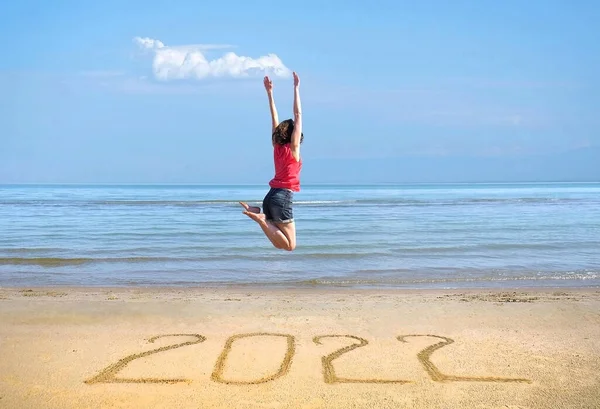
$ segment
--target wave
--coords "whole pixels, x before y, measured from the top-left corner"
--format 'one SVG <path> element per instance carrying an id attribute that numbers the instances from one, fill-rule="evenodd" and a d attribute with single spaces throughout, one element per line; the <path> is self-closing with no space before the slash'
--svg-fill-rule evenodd
<path id="1" fill-rule="evenodd" d="M 527 243 L 515 242 L 513 243 L 485 243 L 469 245 L 448 246 L 426 247 L 402 247 L 390 249 L 396 254 L 418 254 L 459 253 L 477 251 L 482 251 L 486 250 L 491 251 L 516 250 L 520 251 L 527 250 L 561 250 L 574 247 L 578 249 L 582 249 L 586 243 L 579 242 L 571 243 Z M 594 242 L 588 247 L 596 246 L 598 244 Z M 490 255 L 498 255 L 495 253 L 490 253 Z"/>
<path id="2" fill-rule="evenodd" d="M 21 254 L 44 253 L 53 253 L 69 251 L 68 249 L 54 248 L 37 247 L 21 248 L 0 248 L 0 252 L 6 253 L 17 254 Z"/>
<path id="3" fill-rule="evenodd" d="M 580 203 L 597 203 L 598 200 L 575 198 L 521 197 L 519 198 L 469 198 L 450 200 L 439 199 L 429 200 L 421 200 L 398 198 L 347 199 L 335 200 L 302 200 L 294 201 L 294 205 L 303 206 L 325 206 L 358 205 L 408 206 L 449 206 L 495 204 L 557 204 Z M 197 200 L 59 200 L 53 199 L 51 200 L 0 200 L 0 205 L 11 206 L 93 206 L 110 206 L 185 207 L 226 206 L 239 206 L 238 200 L 217 199 Z M 242 200 L 251 203 L 261 203 L 262 199 L 255 198 Z"/>
<path id="4" fill-rule="evenodd" d="M 35 265 L 45 267 L 54 267 L 75 266 L 88 264 L 107 263 L 175 263 L 189 262 L 196 263 L 220 261 L 278 261 L 290 258 L 309 260 L 326 260 L 330 259 L 343 260 L 348 260 L 375 257 L 387 256 L 391 254 L 382 252 L 374 253 L 330 252 L 328 253 L 299 253 L 291 255 L 277 253 L 272 255 L 264 255 L 254 254 L 250 255 L 235 253 L 224 253 L 216 255 L 206 255 L 199 257 L 159 257 L 141 256 L 119 257 L 74 257 L 70 258 L 60 257 L 0 257 L 0 265 Z"/>
<path id="5" fill-rule="evenodd" d="M 238 279 L 230 280 L 216 280 L 212 279 L 202 280 L 171 280 L 167 283 L 144 279 L 127 280 L 125 285 L 174 286 L 229 287 L 254 287 L 258 286 L 262 288 L 275 287 L 332 287 L 355 288 L 409 288 L 413 289 L 428 288 L 509 288 L 513 286 L 520 287 L 561 287 L 566 286 L 581 287 L 585 286 L 600 287 L 600 271 L 582 270 L 575 271 L 562 271 L 513 276 L 494 276 L 472 277 L 457 276 L 449 277 L 439 277 L 423 279 L 419 278 L 391 278 L 382 276 L 374 279 L 324 278 L 302 279 L 290 279 L 268 280 Z M 371 273 L 381 272 L 386 270 L 372 270 Z M 410 274 L 409 270 L 401 272 Z"/>
<path id="6" fill-rule="evenodd" d="M 262 202 L 262 199 L 253 198 L 255 199 L 234 200 L 220 199 L 200 200 L 58 200 L 54 199 L 44 200 L 0 200 L 0 205 L 65 205 L 69 206 L 80 205 L 86 205 L 129 206 L 179 206 L 184 207 L 214 205 L 232 205 L 239 206 L 240 201 L 251 203 L 255 203 Z M 307 200 L 303 201 L 294 201 L 294 204 L 308 205 L 323 204 L 334 204 L 353 203 L 357 200 Z"/>
<path id="7" fill-rule="evenodd" d="M 55 267 L 72 266 L 96 263 L 132 263 L 155 262 L 165 262 L 177 260 L 182 260 L 166 257 L 133 257 L 111 258 L 89 258 L 85 257 L 71 258 L 47 257 L 34 257 L 30 258 L 10 257 L 0 257 L 0 265 L 35 265 L 45 267 Z"/>
<path id="8" fill-rule="evenodd" d="M 372 279 L 344 279 L 322 278 L 294 281 L 294 284 L 302 286 L 389 286 L 400 286 L 423 285 L 463 283 L 504 282 L 518 281 L 516 282 L 531 281 L 537 282 L 542 281 L 559 281 L 574 280 L 579 281 L 596 280 L 600 279 L 600 271 L 573 271 L 571 272 L 549 272 L 533 275 L 507 276 L 462 277 L 435 278 L 419 279 L 392 279 L 388 278 Z M 369 273 L 376 273 L 372 269 Z"/>

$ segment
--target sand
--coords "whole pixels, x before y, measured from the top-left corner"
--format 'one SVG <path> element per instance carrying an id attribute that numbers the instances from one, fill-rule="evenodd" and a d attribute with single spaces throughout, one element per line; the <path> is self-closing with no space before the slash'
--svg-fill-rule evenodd
<path id="1" fill-rule="evenodd" d="M 0 408 L 428 408 L 600 408 L 600 290 L 409 291 L 405 290 L 305 289 L 97 289 L 52 288 L 4 289 L 0 289 Z"/>

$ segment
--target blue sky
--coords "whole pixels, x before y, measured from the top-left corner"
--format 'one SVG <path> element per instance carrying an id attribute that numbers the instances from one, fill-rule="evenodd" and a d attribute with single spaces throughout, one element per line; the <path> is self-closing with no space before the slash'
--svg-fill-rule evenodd
<path id="1" fill-rule="evenodd" d="M 314 183 L 331 180 L 352 183 L 348 167 L 360 168 L 367 182 L 420 180 L 408 171 L 392 180 L 381 180 L 381 172 L 372 171 L 379 159 L 389 161 L 427 157 L 428 178 L 434 181 L 462 162 L 476 176 L 482 158 L 527 158 L 533 155 L 556 155 L 576 149 L 593 149 L 600 146 L 600 4 L 593 1 L 422 1 L 363 1 L 243 2 L 210 3 L 195 1 L 59 1 L 23 1 L 0 4 L 0 90 L 0 183 L 43 182 L 79 182 L 266 183 L 272 175 L 269 113 L 262 83 L 263 68 L 282 75 L 274 77 L 276 99 L 281 119 L 291 116 L 292 80 L 284 75 L 287 69 L 300 72 L 305 126 L 303 182 Z M 240 72 L 240 57 L 249 57 L 255 69 Z M 502 181 L 504 175 L 500 166 L 490 177 Z M 235 53 L 234 60 L 218 60 L 228 53 Z M 161 41 L 142 44 L 136 37 Z M 185 66 L 178 66 L 180 57 L 187 58 Z"/>

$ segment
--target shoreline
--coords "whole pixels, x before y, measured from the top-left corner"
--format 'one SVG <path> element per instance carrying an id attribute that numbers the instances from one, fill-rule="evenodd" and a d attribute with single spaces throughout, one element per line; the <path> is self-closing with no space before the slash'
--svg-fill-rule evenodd
<path id="1" fill-rule="evenodd" d="M 321 294 L 343 294 L 354 293 L 367 295 L 372 294 L 394 295 L 411 294 L 436 295 L 460 292 L 469 294 L 486 293 L 496 293 L 517 292 L 539 294 L 558 292 L 585 293 L 600 293 L 600 286 L 557 287 L 509 287 L 501 287 L 481 288 L 477 287 L 453 288 L 430 288 L 370 287 L 340 286 L 305 286 L 269 285 L 265 286 L 255 285 L 205 286 L 143 286 L 139 285 L 121 286 L 85 286 L 44 285 L 40 286 L 0 286 L 0 295 L 3 293 L 14 294 L 26 291 L 43 291 L 68 292 L 78 294 L 103 292 L 107 291 L 127 293 L 133 292 L 159 293 L 163 294 L 174 293 L 179 294 L 183 293 L 222 292 L 244 292 L 274 294 L 308 293 Z"/>

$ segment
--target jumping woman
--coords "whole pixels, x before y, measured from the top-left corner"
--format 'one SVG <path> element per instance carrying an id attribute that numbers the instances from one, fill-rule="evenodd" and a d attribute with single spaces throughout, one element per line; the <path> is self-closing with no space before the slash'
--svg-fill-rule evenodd
<path id="1" fill-rule="evenodd" d="M 263 201 L 263 214 L 258 207 L 249 206 L 243 202 L 239 202 L 245 209 L 243 213 L 258 223 L 267 237 L 276 248 L 291 251 L 296 248 L 296 233 L 292 207 L 293 193 L 300 191 L 300 173 L 302 165 L 300 153 L 300 145 L 303 141 L 301 105 L 299 91 L 300 79 L 294 71 L 294 102 L 293 107 L 294 119 L 288 119 L 279 123 L 273 95 L 273 84 L 267 75 L 264 79 L 264 85 L 268 96 L 272 123 L 272 141 L 274 156 L 275 176 L 269 183 L 270 189 Z"/>

